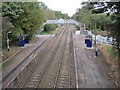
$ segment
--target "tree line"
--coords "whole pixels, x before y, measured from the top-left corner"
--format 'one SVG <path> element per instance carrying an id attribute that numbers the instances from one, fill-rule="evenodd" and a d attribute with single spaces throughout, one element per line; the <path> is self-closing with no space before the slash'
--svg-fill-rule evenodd
<path id="1" fill-rule="evenodd" d="M 13 43 L 18 42 L 18 38 L 17 37 L 21 35 L 29 35 L 30 40 L 31 39 L 33 35 L 34 34 L 38 32 L 43 23 L 44 22 L 49 19 L 55 19 L 64 18 L 68 18 L 70 17 L 66 14 L 63 14 L 59 11 L 54 11 L 49 9 L 44 3 L 40 2 L 2 2 L 2 46 L 5 47 L 6 47 L 7 43 L 6 44 L 7 40 L 7 34 L 10 30 L 12 32 L 9 34 L 10 40 L 11 45 Z"/>
<path id="2" fill-rule="evenodd" d="M 120 51 L 120 31 L 119 27 L 120 23 L 120 0 L 119 2 L 115 2 L 112 1 L 108 2 L 84 2 L 82 3 L 83 7 L 80 9 L 81 8 L 77 9 L 77 12 L 71 17 L 74 19 L 78 21 L 80 21 L 86 24 L 86 29 L 89 30 L 94 30 L 95 32 L 95 28 L 97 32 L 99 30 L 103 31 L 107 31 L 108 35 L 108 38 L 110 35 L 113 39 L 113 46 L 118 49 L 119 53 Z"/>

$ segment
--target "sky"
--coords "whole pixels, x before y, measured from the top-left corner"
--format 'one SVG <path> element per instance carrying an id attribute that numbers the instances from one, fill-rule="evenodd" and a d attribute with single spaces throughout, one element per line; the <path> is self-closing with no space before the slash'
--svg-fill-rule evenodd
<path id="1" fill-rule="evenodd" d="M 85 0 L 37 0 L 40 1 L 44 3 L 45 3 L 45 6 L 46 4 L 48 8 L 52 10 L 59 11 L 63 12 L 61 13 L 66 13 L 70 16 L 72 16 L 74 13 L 75 15 L 75 13 L 77 9 L 77 8 L 81 8 L 81 5 L 80 5 L 82 1 L 87 1 Z"/>

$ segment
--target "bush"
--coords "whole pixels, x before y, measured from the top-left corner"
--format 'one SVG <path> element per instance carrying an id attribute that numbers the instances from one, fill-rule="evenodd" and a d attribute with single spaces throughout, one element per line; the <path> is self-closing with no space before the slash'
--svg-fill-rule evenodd
<path id="1" fill-rule="evenodd" d="M 78 26 L 75 27 L 77 28 L 75 29 L 80 30 L 80 27 Z"/>
<path id="2" fill-rule="evenodd" d="M 46 32 L 50 32 L 56 29 L 57 27 L 57 25 L 55 24 L 48 24 L 44 26 L 44 31 Z"/>

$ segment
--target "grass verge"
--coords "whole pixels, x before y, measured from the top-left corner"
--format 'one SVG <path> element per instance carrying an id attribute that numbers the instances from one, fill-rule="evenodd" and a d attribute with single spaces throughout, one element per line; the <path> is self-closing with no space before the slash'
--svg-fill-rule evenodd
<path id="1" fill-rule="evenodd" d="M 100 45 L 98 47 L 101 52 L 102 52 L 102 56 L 99 56 L 102 58 L 100 60 L 104 62 L 105 63 L 106 63 L 108 70 L 107 68 L 108 71 L 112 76 L 115 81 L 118 82 L 119 78 L 119 74 L 118 70 L 119 72 L 118 61 L 118 53 L 114 48 L 113 50 L 112 46 L 104 44 Z M 104 57 L 106 58 L 103 58 Z"/>
<path id="2" fill-rule="evenodd" d="M 112 48 L 112 46 L 106 45 L 104 45 L 105 50 L 107 51 L 110 56 L 114 58 L 118 58 L 118 51 Z"/>
<path id="3" fill-rule="evenodd" d="M 41 32 L 40 35 L 47 35 L 51 33 L 45 32 Z"/>

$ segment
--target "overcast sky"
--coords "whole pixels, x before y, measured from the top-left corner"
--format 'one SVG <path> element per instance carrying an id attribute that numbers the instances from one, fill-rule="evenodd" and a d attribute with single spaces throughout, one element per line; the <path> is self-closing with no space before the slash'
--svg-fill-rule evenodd
<path id="1" fill-rule="evenodd" d="M 87 1 L 85 0 L 39 0 L 37 1 L 42 1 L 42 2 L 46 4 L 44 5 L 47 5 L 49 9 L 51 9 L 57 11 L 61 11 L 62 13 L 66 13 L 70 16 L 71 16 L 75 13 L 77 8 L 81 8 L 81 5 L 80 5 L 82 1 Z"/>

